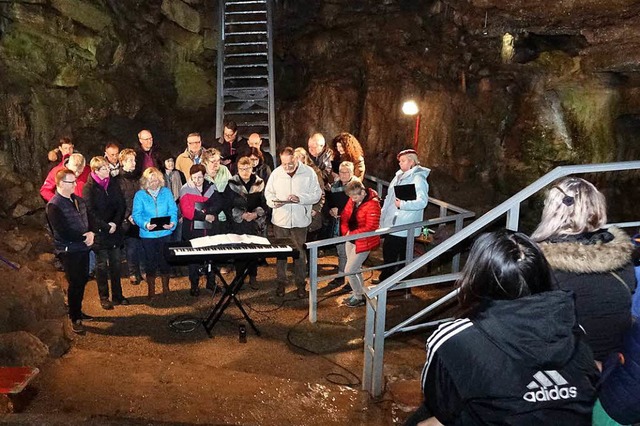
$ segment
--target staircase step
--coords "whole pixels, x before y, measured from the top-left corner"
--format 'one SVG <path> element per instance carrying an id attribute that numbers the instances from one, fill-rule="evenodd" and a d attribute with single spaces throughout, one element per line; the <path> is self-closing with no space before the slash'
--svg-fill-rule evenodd
<path id="1" fill-rule="evenodd" d="M 235 15 L 239 15 L 258 14 L 265 14 L 267 13 L 266 10 L 257 10 L 255 11 L 225 11 L 225 15 L 230 15 L 228 16 Z"/>
<path id="2" fill-rule="evenodd" d="M 255 42 L 229 42 L 225 43 L 225 47 L 232 46 L 247 46 L 262 45 L 266 46 L 268 42 L 262 41 L 259 41 Z"/>
<path id="3" fill-rule="evenodd" d="M 246 53 L 229 53 L 224 56 L 228 58 L 233 57 L 243 57 L 262 56 L 267 56 L 267 52 L 250 52 Z"/>
<path id="4" fill-rule="evenodd" d="M 239 5 L 258 4 L 266 4 L 266 0 L 245 0 L 241 1 L 229 1 L 225 2 L 225 5 Z"/>
<path id="5" fill-rule="evenodd" d="M 224 78 L 225 80 L 242 79 L 264 79 L 268 78 L 268 75 L 250 75 L 246 76 L 225 76 Z"/>
<path id="6" fill-rule="evenodd" d="M 266 121 L 238 121 L 240 122 L 236 122 L 238 126 L 242 127 L 261 126 L 268 126 L 270 122 Z"/>
<path id="7" fill-rule="evenodd" d="M 264 86 L 256 86 L 238 87 L 224 88 L 224 95 L 229 95 L 233 96 L 235 92 L 239 95 L 243 95 L 249 93 L 254 93 L 257 95 L 268 95 L 268 86 Z"/>
<path id="8" fill-rule="evenodd" d="M 257 110 L 225 110 L 225 114 L 228 115 L 235 115 L 252 114 L 250 115 L 257 114 L 268 114 L 270 110 L 266 109 L 259 109 Z"/>
<path id="9" fill-rule="evenodd" d="M 243 31 L 239 32 L 226 32 L 225 35 L 228 36 L 239 36 L 258 35 L 267 35 L 267 31 Z"/>
<path id="10" fill-rule="evenodd" d="M 225 98 L 224 102 L 228 104 L 231 103 L 249 103 L 251 102 L 256 104 L 263 103 L 268 103 L 268 98 L 257 98 L 259 99 L 253 98 Z"/>
<path id="11" fill-rule="evenodd" d="M 246 64 L 230 65 L 226 65 L 225 64 L 224 69 L 235 69 L 252 68 L 265 67 L 265 68 L 269 65 L 265 63 L 259 64 L 254 64 L 256 63 L 252 64 Z"/>
<path id="12" fill-rule="evenodd" d="M 257 20 L 253 21 L 229 21 L 225 22 L 225 26 L 242 25 L 266 25 L 268 21 L 264 20 Z"/>

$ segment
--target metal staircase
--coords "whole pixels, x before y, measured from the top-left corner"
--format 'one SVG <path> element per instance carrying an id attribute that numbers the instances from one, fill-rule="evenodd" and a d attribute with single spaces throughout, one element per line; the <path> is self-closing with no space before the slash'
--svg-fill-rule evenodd
<path id="1" fill-rule="evenodd" d="M 263 144 L 272 154 L 276 153 L 272 52 L 272 0 L 220 0 L 219 23 L 220 33 L 218 55 L 216 123 L 216 133 L 219 138 L 223 132 L 223 124 L 225 120 L 234 120 L 238 125 L 240 135 L 247 136 L 252 133 L 259 133 L 263 139 Z"/>

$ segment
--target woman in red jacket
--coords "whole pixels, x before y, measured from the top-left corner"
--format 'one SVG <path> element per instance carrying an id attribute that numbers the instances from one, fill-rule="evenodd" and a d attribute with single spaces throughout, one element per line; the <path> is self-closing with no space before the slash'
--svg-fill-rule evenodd
<path id="1" fill-rule="evenodd" d="M 359 179 L 354 178 L 345 186 L 345 194 L 350 197 L 342 212 L 340 229 L 343 236 L 370 232 L 377 230 L 379 226 L 381 209 L 379 197 L 374 190 L 366 188 Z M 351 307 L 356 307 L 364 305 L 364 290 L 362 274 L 358 272 L 371 251 L 380 245 L 380 236 L 371 236 L 346 243 L 345 249 L 347 257 L 345 269 L 346 274 L 353 273 L 347 276 L 353 295 L 344 301 L 344 305 Z"/>

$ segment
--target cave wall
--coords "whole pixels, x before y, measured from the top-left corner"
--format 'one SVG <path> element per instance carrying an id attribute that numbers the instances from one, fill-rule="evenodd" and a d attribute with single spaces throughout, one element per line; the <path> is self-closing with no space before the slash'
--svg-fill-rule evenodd
<path id="1" fill-rule="evenodd" d="M 210 129 L 215 105 L 215 48 L 217 40 L 213 10 L 217 5 L 201 0 L 161 0 L 120 2 L 112 0 L 29 0 L 0 3 L 0 72 L 2 76 L 0 87 L 0 138 L 3 147 L 14 159 L 16 171 L 38 176 L 46 166 L 46 152 L 55 147 L 60 136 L 72 136 L 79 153 L 99 154 L 107 142 L 114 140 L 125 146 L 136 146 L 136 133 L 142 128 L 150 128 L 156 135 L 157 144 L 182 146 L 183 135 L 195 129 L 204 131 Z"/>
<path id="2" fill-rule="evenodd" d="M 472 204 L 481 211 L 506 198 L 558 165 L 630 160 L 639 158 L 637 84 L 604 60 L 581 54 L 589 51 L 590 43 L 603 42 L 586 29 L 587 39 L 580 34 L 581 28 L 569 30 L 570 35 L 560 35 L 552 23 L 546 28 L 535 19 L 537 35 L 527 33 L 525 21 L 519 20 L 520 29 L 512 35 L 517 50 L 511 55 L 503 54 L 503 35 L 508 29 L 499 30 L 485 20 L 484 8 L 472 10 L 462 2 L 418 1 L 359 1 L 310 2 L 278 1 L 276 58 L 280 61 L 277 90 L 278 100 L 280 141 L 287 144 L 304 145 L 309 134 L 320 130 L 328 140 L 341 131 L 351 131 L 363 144 L 369 171 L 389 180 L 397 168 L 395 153 L 413 144 L 413 119 L 403 115 L 399 108 L 409 97 L 417 101 L 421 109 L 419 152 L 422 163 L 433 169 L 431 182 L 434 195 L 465 206 Z M 607 63 L 605 70 L 594 67 L 594 63 Z M 608 54 L 600 48 L 598 55 Z"/>
<path id="3" fill-rule="evenodd" d="M 617 69 L 611 58 L 623 57 L 619 50 L 610 58 L 600 42 L 607 37 L 620 41 L 620 33 L 613 30 L 615 13 L 608 11 L 608 20 L 601 30 L 573 28 L 568 36 L 559 35 L 552 16 L 529 11 L 518 16 L 517 7 L 505 6 L 496 19 L 495 3 L 428 0 L 361 0 L 307 1 L 277 0 L 274 7 L 277 145 L 305 146 L 310 133 L 321 131 L 329 141 L 342 130 L 355 134 L 363 144 L 368 172 L 389 180 L 397 168 L 395 153 L 412 145 L 414 121 L 399 110 L 404 99 L 415 98 L 421 109 L 419 155 L 423 164 L 433 169 L 430 192 L 439 198 L 481 211 L 494 205 L 557 165 L 635 159 L 639 153 L 640 122 L 637 79 L 628 76 L 629 61 Z M 133 148 L 140 128 L 150 128 L 161 147 L 178 154 L 183 148 L 185 133 L 202 131 L 205 145 L 214 137 L 216 32 L 217 0 L 160 0 L 119 2 L 114 0 L 25 0 L 0 3 L 0 145 L 3 157 L 10 158 L 16 171 L 38 184 L 46 165 L 46 154 L 61 136 L 72 135 L 80 152 L 96 155 L 110 139 Z M 506 56 L 502 49 L 509 16 L 519 25 L 513 36 L 516 53 Z M 527 19 L 539 34 L 528 33 Z M 575 19 L 584 26 L 588 19 Z"/>

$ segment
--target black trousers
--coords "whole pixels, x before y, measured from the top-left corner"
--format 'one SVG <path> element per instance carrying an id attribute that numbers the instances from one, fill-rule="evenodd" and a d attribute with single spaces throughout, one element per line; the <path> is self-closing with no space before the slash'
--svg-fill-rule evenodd
<path id="1" fill-rule="evenodd" d="M 121 251 L 119 247 L 115 247 L 95 250 L 96 256 L 96 278 L 100 300 L 108 300 L 110 295 L 109 288 L 109 278 L 111 282 L 111 295 L 114 300 L 122 300 L 123 296 L 121 284 Z"/>
<path id="2" fill-rule="evenodd" d="M 85 287 L 88 280 L 89 268 L 89 250 L 78 252 L 62 252 L 59 256 L 62 262 L 65 273 L 68 283 L 68 296 L 69 316 L 72 321 L 81 320 L 82 304 Z"/>
<path id="3" fill-rule="evenodd" d="M 402 237 L 390 235 L 385 235 L 382 248 L 383 256 L 383 261 L 385 264 L 405 260 L 406 258 L 406 247 L 407 239 L 406 237 Z M 404 266 L 402 265 L 397 265 L 395 266 L 387 267 L 381 269 L 381 273 L 379 277 L 380 281 L 385 280 Z"/>

